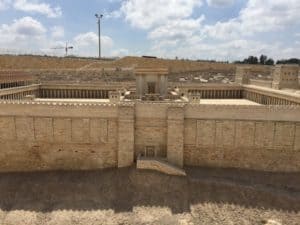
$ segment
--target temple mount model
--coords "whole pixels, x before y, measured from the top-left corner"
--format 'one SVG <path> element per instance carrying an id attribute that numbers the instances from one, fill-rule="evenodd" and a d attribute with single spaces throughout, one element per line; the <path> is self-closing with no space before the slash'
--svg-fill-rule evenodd
<path id="1" fill-rule="evenodd" d="M 75 170 L 83 170 L 133 166 L 136 162 L 138 168 L 155 169 L 169 174 L 184 175 L 184 166 L 201 166 L 231 168 L 243 168 L 267 171 L 300 171 L 300 100 L 298 75 L 300 66 L 280 65 L 273 70 L 273 80 L 260 86 L 250 78 L 250 69 L 246 66 L 237 67 L 235 84 L 207 84 L 168 82 L 169 68 L 135 68 L 136 83 L 130 82 L 122 82 L 91 84 L 49 84 L 36 82 L 33 77 L 19 72 L 13 76 L 2 70 L 0 77 L 1 88 L 0 93 L 0 146 L 6 150 L 0 152 L 0 171 Z"/>

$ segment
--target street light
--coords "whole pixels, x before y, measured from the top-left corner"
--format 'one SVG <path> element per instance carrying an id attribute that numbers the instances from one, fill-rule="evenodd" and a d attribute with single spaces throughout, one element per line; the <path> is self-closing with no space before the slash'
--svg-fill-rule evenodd
<path id="1" fill-rule="evenodd" d="M 101 14 L 95 14 L 95 16 L 98 20 L 98 34 L 99 38 L 98 36 L 99 40 L 99 59 L 101 59 L 101 33 L 100 26 L 101 18 L 104 16 Z"/>

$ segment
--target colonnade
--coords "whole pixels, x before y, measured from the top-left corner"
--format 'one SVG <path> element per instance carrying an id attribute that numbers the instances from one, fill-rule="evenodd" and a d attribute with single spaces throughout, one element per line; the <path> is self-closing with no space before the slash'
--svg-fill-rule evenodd
<path id="1" fill-rule="evenodd" d="M 102 99 L 108 99 L 109 97 L 109 92 L 114 90 L 93 90 L 73 89 L 41 89 L 40 92 L 40 97 L 43 98 L 79 98 Z"/>
<path id="2" fill-rule="evenodd" d="M 194 90 L 192 89 L 187 91 L 192 94 L 198 94 L 200 95 L 202 99 L 240 99 L 244 98 L 257 103 L 265 105 L 296 105 L 298 104 L 294 102 L 286 99 L 274 97 L 250 91 L 236 90 L 200 90 L 202 89 Z"/>
<path id="3" fill-rule="evenodd" d="M 297 105 L 297 103 L 284 99 L 274 97 L 265 95 L 259 93 L 247 91 L 244 92 L 244 97 L 249 100 L 256 102 L 260 104 L 267 105 Z"/>
<path id="4" fill-rule="evenodd" d="M 32 90 L 30 91 L 26 91 L 14 93 L 1 96 L 0 95 L 0 99 L 9 100 L 22 100 L 25 96 L 30 95 L 38 96 L 39 92 L 38 90 Z"/>
<path id="5" fill-rule="evenodd" d="M 29 81 L 14 81 L 16 82 L 12 82 L 0 83 L 0 89 L 4 89 L 18 87 L 30 85 L 33 82 Z"/>
<path id="6" fill-rule="evenodd" d="M 242 90 L 189 90 L 188 92 L 192 94 L 200 94 L 202 99 L 238 99 L 242 98 Z"/>

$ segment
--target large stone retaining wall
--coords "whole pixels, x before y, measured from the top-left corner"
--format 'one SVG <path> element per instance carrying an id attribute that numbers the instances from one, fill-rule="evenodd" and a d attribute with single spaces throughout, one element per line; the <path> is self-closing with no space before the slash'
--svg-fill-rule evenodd
<path id="1" fill-rule="evenodd" d="M 53 104 L 46 105 L 28 103 L 30 104 L 7 104 L 1 105 L 0 116 L 0 171 L 7 171 L 48 170 L 68 170 L 97 169 L 117 166 L 117 140 L 118 126 L 116 114 L 118 108 L 111 106 L 87 105 L 83 106 L 71 104 L 58 106 Z"/>
<path id="2" fill-rule="evenodd" d="M 256 170 L 279 171 L 300 171 L 300 108 L 296 106 L 228 106 L 201 105 L 199 106 L 190 106 L 186 107 L 185 123 L 184 150 L 184 164 L 196 166 L 227 167 L 247 168 Z"/>
<path id="3" fill-rule="evenodd" d="M 185 132 L 184 161 L 185 165 L 220 167 L 228 167 L 247 168 L 259 170 L 266 170 L 295 171 L 299 171 L 300 157 L 300 123 L 293 122 L 271 121 L 239 120 L 203 120 L 187 119 L 185 122 Z"/>
<path id="4" fill-rule="evenodd" d="M 95 103 L 70 103 L 1 101 L 0 106 L 0 171 L 65 170 L 101 169 L 111 167 L 123 167 L 132 165 L 138 154 L 144 150 L 146 146 L 155 146 L 158 150 L 158 157 L 166 157 L 169 162 L 180 167 L 186 166 L 234 167 L 270 171 L 300 171 L 300 108 L 296 106 L 252 106 L 186 105 L 181 103 L 149 102 L 113 104 Z"/>

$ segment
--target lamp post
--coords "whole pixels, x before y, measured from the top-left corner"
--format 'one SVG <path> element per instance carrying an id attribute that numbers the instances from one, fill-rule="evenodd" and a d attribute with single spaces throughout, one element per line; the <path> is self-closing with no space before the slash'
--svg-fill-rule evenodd
<path id="1" fill-rule="evenodd" d="M 101 14 L 95 14 L 96 19 L 97 17 L 98 23 L 98 35 L 99 41 L 98 39 L 99 43 L 99 59 L 101 59 L 101 28 L 100 30 L 101 26 L 100 28 L 101 20 L 101 18 L 104 16 Z"/>

